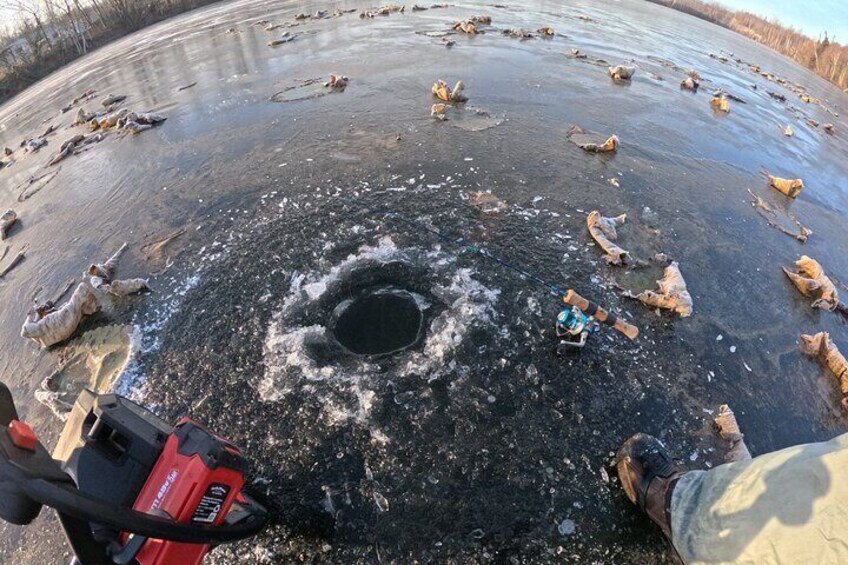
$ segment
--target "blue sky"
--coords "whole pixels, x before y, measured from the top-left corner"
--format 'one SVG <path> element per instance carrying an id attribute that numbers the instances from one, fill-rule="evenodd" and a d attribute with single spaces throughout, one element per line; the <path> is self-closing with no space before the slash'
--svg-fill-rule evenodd
<path id="1" fill-rule="evenodd" d="M 817 38 L 826 31 L 828 35 L 843 44 L 848 44 L 848 0 L 718 0 L 719 3 L 735 10 L 743 10 L 778 20 L 785 25 L 794 27 L 810 37 Z"/>

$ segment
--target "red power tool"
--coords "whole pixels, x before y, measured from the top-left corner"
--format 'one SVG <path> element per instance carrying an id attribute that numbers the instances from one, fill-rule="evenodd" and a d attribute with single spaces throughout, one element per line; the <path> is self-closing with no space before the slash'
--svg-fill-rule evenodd
<path id="1" fill-rule="evenodd" d="M 85 389 L 75 404 L 52 457 L 47 452 L 28 425 L 19 421 L 9 388 L 0 383 L 0 517 L 13 524 L 28 525 L 39 513 L 43 504 L 56 509 L 67 538 L 75 554 L 74 563 L 85 565 L 199 565 L 211 547 L 256 535 L 267 523 L 267 511 L 242 491 L 247 464 L 241 453 L 232 444 L 189 419 L 182 419 L 173 428 L 146 409 L 116 394 L 97 395 Z"/>

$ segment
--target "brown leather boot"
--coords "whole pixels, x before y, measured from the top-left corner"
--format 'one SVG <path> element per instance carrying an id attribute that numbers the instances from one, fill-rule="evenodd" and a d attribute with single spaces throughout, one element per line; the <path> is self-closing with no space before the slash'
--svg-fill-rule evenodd
<path id="1" fill-rule="evenodd" d="M 617 454 L 616 464 L 619 477 L 627 497 L 641 508 L 660 527 L 667 538 L 671 541 L 671 520 L 670 516 L 671 496 L 675 484 L 683 473 L 677 469 L 664 445 L 657 439 L 650 435 L 639 433 L 627 440 Z"/>

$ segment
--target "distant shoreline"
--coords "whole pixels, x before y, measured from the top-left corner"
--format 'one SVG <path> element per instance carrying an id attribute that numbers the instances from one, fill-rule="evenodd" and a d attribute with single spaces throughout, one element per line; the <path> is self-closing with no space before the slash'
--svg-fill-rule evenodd
<path id="1" fill-rule="evenodd" d="M 69 4 L 66 10 L 46 15 L 22 12 L 22 20 L 19 28 L 10 36 L 0 36 L 0 104 L 4 103 L 55 71 L 99 48 L 137 31 L 186 12 L 215 3 L 221 0 L 153 0 L 149 2 L 113 3 L 93 2 L 83 7 L 81 3 Z"/>
<path id="2" fill-rule="evenodd" d="M 200 7 L 215 3 L 220 0 L 154 0 L 149 4 L 134 3 L 130 5 L 93 3 L 84 9 L 78 3 L 65 14 L 55 15 L 53 21 L 36 14 L 24 15 L 22 26 L 15 36 L 0 39 L 0 104 L 4 103 L 53 72 L 90 52 L 146 27 Z M 747 12 L 734 11 L 699 0 L 647 0 L 653 3 L 692 15 L 743 35 L 788 57 L 842 89 L 848 91 L 848 47 L 828 40 L 816 41 L 796 31 Z"/>
<path id="3" fill-rule="evenodd" d="M 845 91 L 848 91 L 848 47 L 831 41 L 826 37 L 819 42 L 797 31 L 748 12 L 729 10 L 718 5 L 698 0 L 647 0 L 650 2 L 688 14 L 723 27 L 755 41 L 789 58 Z"/>

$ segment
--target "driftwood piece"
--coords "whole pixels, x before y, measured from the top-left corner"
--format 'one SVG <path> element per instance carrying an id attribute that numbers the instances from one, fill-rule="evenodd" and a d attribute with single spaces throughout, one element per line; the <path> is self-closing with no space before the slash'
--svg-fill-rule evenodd
<path id="1" fill-rule="evenodd" d="M 123 101 L 127 98 L 127 95 L 118 95 L 110 94 L 101 101 L 101 103 L 104 107 L 108 107 Z"/>
<path id="2" fill-rule="evenodd" d="M 522 40 L 532 39 L 534 38 L 533 33 L 529 31 L 521 28 L 510 28 L 502 30 L 502 33 L 510 37 Z"/>
<path id="3" fill-rule="evenodd" d="M 771 175 L 767 170 L 763 169 L 762 172 L 763 176 L 768 180 L 769 186 L 790 197 L 791 198 L 796 198 L 804 188 L 804 184 L 802 179 L 787 179 Z"/>
<path id="4" fill-rule="evenodd" d="M 361 12 L 358 16 L 363 19 L 368 18 L 373 18 L 377 16 L 386 16 L 398 12 L 403 13 L 405 10 L 405 6 L 401 6 L 391 4 L 376 8 L 370 8 Z M 310 16 L 303 14 L 298 14 L 294 19 L 306 19 Z"/>
<path id="5" fill-rule="evenodd" d="M 725 457 L 727 463 L 750 460 L 752 457 L 744 441 L 744 436 L 739 427 L 734 414 L 728 405 L 720 405 L 718 416 L 714 419 L 714 423 L 721 438 L 727 442 L 728 447 Z"/>
<path id="6" fill-rule="evenodd" d="M 453 29 L 468 34 L 477 34 L 477 31 L 475 23 L 469 19 L 470 20 L 465 20 L 459 21 L 453 24 Z"/>
<path id="7" fill-rule="evenodd" d="M 109 283 L 102 286 L 103 289 L 110 294 L 116 296 L 125 296 L 147 290 L 150 288 L 147 279 L 137 278 L 135 279 L 113 280 Z"/>
<path id="8" fill-rule="evenodd" d="M 35 139 L 26 141 L 22 146 L 25 150 L 25 152 L 37 152 L 44 146 L 48 145 L 48 141 L 45 139 Z"/>
<path id="9" fill-rule="evenodd" d="M 686 77 L 681 81 L 680 85 L 682 89 L 695 91 L 699 88 L 699 83 L 690 77 Z"/>
<path id="10" fill-rule="evenodd" d="M 578 126 L 572 126 L 567 134 L 570 141 L 582 149 L 589 152 L 598 153 L 616 152 L 620 145 L 620 141 L 617 135 L 612 135 L 604 140 L 604 137 L 597 133 L 585 131 Z"/>
<path id="11" fill-rule="evenodd" d="M 119 127 L 124 127 L 127 123 L 132 122 L 145 125 L 157 125 L 167 120 L 167 116 L 153 112 L 130 112 L 123 116 L 116 125 Z"/>
<path id="12" fill-rule="evenodd" d="M 812 336 L 804 334 L 801 335 L 801 351 L 808 356 L 814 357 L 831 371 L 838 380 L 842 397 L 841 404 L 844 410 L 848 410 L 848 363 L 845 358 L 838 349 L 832 342 L 827 332 L 820 332 Z"/>
<path id="13" fill-rule="evenodd" d="M 324 86 L 331 89 L 343 91 L 347 86 L 349 82 L 349 78 L 347 76 L 338 74 L 330 74 L 328 81 L 324 83 Z"/>
<path id="14" fill-rule="evenodd" d="M 63 151 L 69 148 L 72 149 L 75 145 L 84 140 L 86 136 L 82 134 L 77 134 L 66 140 L 60 147 L 60 151 Z"/>
<path id="15" fill-rule="evenodd" d="M 108 114 L 100 118 L 92 125 L 93 129 L 107 129 L 116 126 L 120 120 L 129 114 L 131 112 L 126 107 Z"/>
<path id="16" fill-rule="evenodd" d="M 728 99 L 724 94 L 720 94 L 712 97 L 709 102 L 710 105 L 716 112 L 729 113 L 730 109 Z"/>
<path id="17" fill-rule="evenodd" d="M 713 93 L 713 97 L 722 97 L 742 104 L 746 104 L 745 100 L 738 96 L 730 92 L 726 91 L 722 88 L 716 88 Z"/>
<path id="18" fill-rule="evenodd" d="M 124 296 L 142 291 L 149 288 L 147 279 L 138 278 L 134 279 L 118 280 L 114 279 L 118 266 L 121 257 L 128 247 L 125 242 L 115 254 L 110 257 L 107 261 L 101 264 L 91 264 L 86 272 L 90 275 L 90 283 L 93 288 L 104 291 L 115 296 Z"/>
<path id="19" fill-rule="evenodd" d="M 55 165 L 73 153 L 77 144 L 81 142 L 85 139 L 85 135 L 81 134 L 77 134 L 63 142 L 58 153 L 52 157 L 48 163 L 49 166 Z"/>
<path id="20" fill-rule="evenodd" d="M 268 46 L 274 47 L 288 43 L 294 40 L 297 36 L 296 34 L 292 34 L 288 31 L 285 31 L 279 38 L 272 40 L 268 42 Z"/>
<path id="21" fill-rule="evenodd" d="M 11 228 L 17 221 L 17 215 L 15 211 L 11 209 L 7 209 L 0 217 L 0 240 L 5 240 L 8 232 Z"/>
<path id="22" fill-rule="evenodd" d="M 55 165 L 67 157 L 80 153 L 86 145 L 93 143 L 98 143 L 104 139 L 103 133 L 97 133 L 90 135 L 86 135 L 78 134 L 65 141 L 59 149 L 58 153 L 52 157 L 47 165 Z"/>
<path id="23" fill-rule="evenodd" d="M 446 112 L 451 107 L 444 103 L 436 103 L 431 106 L 430 112 L 430 116 L 442 121 L 448 120 Z"/>
<path id="24" fill-rule="evenodd" d="M 769 175 L 768 180 L 771 187 L 792 198 L 796 198 L 803 188 L 804 187 L 802 179 L 786 179 Z"/>
<path id="25" fill-rule="evenodd" d="M 795 262 L 797 269 L 796 273 L 783 267 L 784 272 L 803 295 L 814 297 L 813 307 L 833 312 L 839 305 L 839 296 L 836 287 L 818 262 L 803 254 L 800 259 Z"/>
<path id="26" fill-rule="evenodd" d="M 613 80 L 618 81 L 623 81 L 630 80 L 635 73 L 636 69 L 634 66 L 620 65 L 608 67 L 608 73 Z"/>
<path id="27" fill-rule="evenodd" d="M 86 112 L 84 108 L 80 107 L 78 110 L 74 120 L 72 123 L 74 126 L 86 124 L 98 116 L 94 113 Z"/>
<path id="28" fill-rule="evenodd" d="M 651 306 L 674 311 L 682 317 L 689 317 L 693 310 L 693 302 L 685 281 L 682 276 L 677 262 L 673 262 L 665 268 L 663 278 L 657 281 L 659 292 L 648 290 L 634 296 L 628 292 L 624 293 L 625 296 L 639 300 L 645 304 Z"/>
<path id="29" fill-rule="evenodd" d="M 152 129 L 153 126 L 149 124 L 141 124 L 134 121 L 130 121 L 125 123 L 121 128 L 123 131 L 133 134 L 137 134 L 147 130 Z"/>
<path id="30" fill-rule="evenodd" d="M 606 254 L 605 257 L 607 263 L 614 265 L 620 265 L 629 260 L 631 254 L 612 242 L 618 238 L 616 227 L 624 224 L 626 220 L 626 213 L 615 217 L 602 217 L 598 211 L 592 211 L 587 217 L 587 226 L 590 233 L 593 238 Z"/>
<path id="31" fill-rule="evenodd" d="M 461 103 L 467 101 L 468 99 L 463 93 L 464 87 L 464 83 L 458 80 L 452 90 L 443 80 L 439 80 L 431 87 L 431 92 L 440 100 L 447 102 Z"/>
<path id="32" fill-rule="evenodd" d="M 452 27 L 455 30 L 468 34 L 477 34 L 478 32 L 477 25 L 487 25 L 491 24 L 492 20 L 490 16 L 483 15 L 479 15 L 468 19 L 455 22 Z"/>
<path id="33" fill-rule="evenodd" d="M 100 304 L 96 293 L 89 282 L 83 281 L 77 287 L 68 302 L 61 307 L 42 316 L 36 311 L 31 311 L 21 329 L 21 336 L 35 341 L 45 348 L 65 340 L 74 333 L 84 315 L 91 315 L 100 310 Z"/>
<path id="34" fill-rule="evenodd" d="M 91 277 L 90 282 L 95 289 L 111 283 L 117 269 L 120 258 L 128 247 L 127 243 L 123 243 L 119 250 L 112 255 L 108 260 L 101 264 L 92 264 L 88 267 L 87 272 Z"/>
<path id="35" fill-rule="evenodd" d="M 700 85 L 700 75 L 694 70 L 689 72 L 687 76 L 682 80 L 680 86 L 684 89 L 695 91 L 697 91 Z"/>
<path id="36" fill-rule="evenodd" d="M 23 261 L 28 250 L 30 246 L 26 245 L 21 249 L 15 257 L 13 257 L 9 264 L 4 268 L 0 272 L 0 278 L 3 278 Z M 5 251 L 4 254 L 5 257 Z"/>

